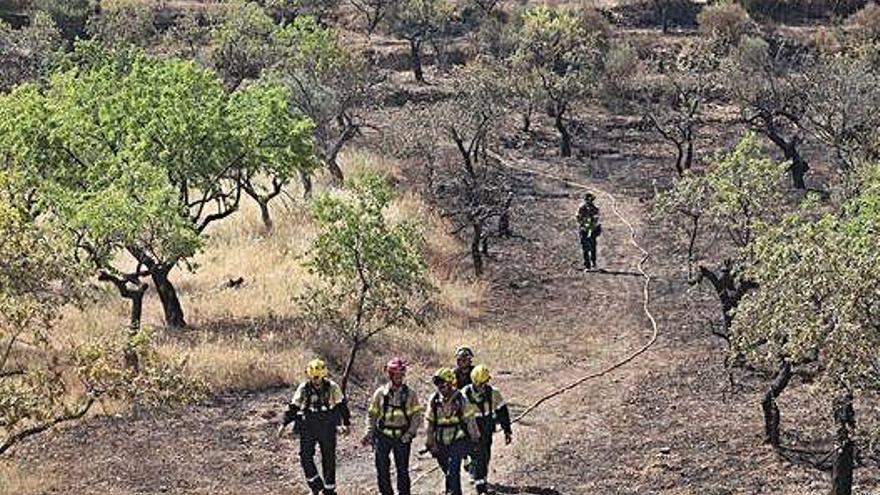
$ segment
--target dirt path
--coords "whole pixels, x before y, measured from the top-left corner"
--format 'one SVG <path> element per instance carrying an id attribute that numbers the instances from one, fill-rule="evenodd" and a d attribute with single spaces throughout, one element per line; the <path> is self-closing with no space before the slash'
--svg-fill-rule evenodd
<path id="1" fill-rule="evenodd" d="M 761 445 L 760 380 L 743 383 L 735 393 L 727 386 L 722 348 L 684 304 L 686 288 L 674 281 L 670 267 L 653 262 L 648 269 L 659 276 L 652 289 L 661 332 L 658 344 L 632 364 L 549 401 L 515 427 L 515 442 L 507 448 L 497 441 L 490 478 L 497 493 L 552 495 L 563 494 L 820 494 L 827 484 L 824 473 L 784 462 Z M 584 274 L 579 268 L 580 254 L 572 219 L 582 193 L 555 181 L 534 178 L 534 195 L 522 199 L 512 228 L 523 237 L 494 244 L 490 264 L 492 289 L 479 322 L 526 334 L 542 343 L 534 352 L 556 357 L 542 370 L 497 375 L 494 383 L 504 391 L 516 414 L 539 397 L 583 375 L 603 369 L 642 346 L 651 337 L 651 328 L 642 311 L 642 278 L 632 275 L 641 254 L 628 243 L 629 230 L 607 210 L 602 197 L 604 233 L 599 245 L 599 262 L 606 272 Z M 277 415 L 290 390 L 277 390 L 218 398 L 174 413 L 138 419 L 103 417 L 31 440 L 15 453 L 15 460 L 33 466 L 41 475 L 60 482 L 44 494 L 231 494 L 276 495 L 304 493 L 294 441 L 274 438 Z M 646 235 L 645 215 L 636 189 L 627 187 L 633 180 L 633 169 L 614 168 L 618 164 L 540 159 L 529 159 L 529 166 L 585 181 L 615 193 L 623 215 L 633 222 L 641 241 L 650 246 L 655 241 Z M 376 493 L 371 452 L 355 445 L 355 434 L 340 442 L 339 493 Z M 435 466 L 431 459 L 413 455 L 414 494 L 441 494 L 443 485 L 437 472 L 421 476 Z M 858 473 L 858 481 L 867 491 L 880 485 L 877 473 Z M 359 430 L 365 396 L 356 392 L 352 398 Z M 604 180 L 589 178 L 599 170 Z"/>
<path id="2" fill-rule="evenodd" d="M 289 392 L 280 390 L 242 396 L 220 397 L 178 413 L 137 419 L 105 417 L 29 442 L 16 454 L 23 462 L 32 461 L 49 476 L 63 479 L 64 489 L 45 493 L 145 494 L 150 493 L 222 493 L 279 494 L 301 489 L 293 442 L 273 438 L 275 414 Z M 645 342 L 650 329 L 641 312 L 641 279 L 631 275 L 583 274 L 579 268 L 580 255 L 571 219 L 580 199 L 580 193 L 539 178 L 535 184 L 538 193 L 571 192 L 568 198 L 528 198 L 523 206 L 526 213 L 514 226 L 529 241 L 509 240 L 493 249 L 493 277 L 497 284 L 484 319 L 502 324 L 514 332 L 540 333 L 545 349 L 559 355 L 559 365 L 529 376 L 501 375 L 496 384 L 506 392 L 516 412 L 544 394 L 586 372 L 601 369 Z M 605 442 L 609 433 L 607 418 L 616 409 L 640 367 L 636 366 L 547 403 L 517 426 L 514 446 L 497 448 L 491 477 L 502 485 L 498 490 L 519 493 L 531 486 L 579 493 L 579 480 L 556 478 L 560 471 L 549 463 L 562 454 Z M 627 244 L 628 230 L 613 216 L 606 214 L 599 256 L 602 267 L 613 272 L 633 272 L 640 254 Z M 374 483 L 371 453 L 354 445 L 354 438 L 343 439 L 341 446 L 339 478 L 342 493 L 370 492 Z M 433 493 L 440 482 L 438 473 L 424 477 L 414 492 Z M 413 477 L 435 466 L 431 458 L 414 458 Z M 626 215 L 638 222 L 642 212 L 624 199 L 622 207 Z"/>

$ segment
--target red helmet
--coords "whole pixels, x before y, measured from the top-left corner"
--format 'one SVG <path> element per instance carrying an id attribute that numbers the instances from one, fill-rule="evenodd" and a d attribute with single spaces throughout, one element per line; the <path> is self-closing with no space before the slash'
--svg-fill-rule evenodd
<path id="1" fill-rule="evenodd" d="M 407 362 L 403 358 L 399 357 L 394 357 L 386 363 L 385 368 L 386 373 L 404 373 L 407 368 Z"/>

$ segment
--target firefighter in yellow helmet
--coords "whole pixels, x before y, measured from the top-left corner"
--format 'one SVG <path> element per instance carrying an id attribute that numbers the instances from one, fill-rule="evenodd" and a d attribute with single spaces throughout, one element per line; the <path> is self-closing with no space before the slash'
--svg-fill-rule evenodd
<path id="1" fill-rule="evenodd" d="M 308 363 L 306 370 L 307 379 L 298 386 L 283 418 L 283 422 L 279 429 L 279 436 L 289 424 L 293 422 L 293 433 L 299 436 L 300 445 L 299 458 L 309 488 L 313 494 L 335 495 L 335 481 L 337 433 L 347 434 L 350 423 L 350 413 L 341 388 L 333 381 L 327 378 L 328 372 L 325 362 L 319 359 L 314 359 Z M 316 445 L 320 447 L 322 464 L 323 480 L 315 464 Z"/>
<path id="2" fill-rule="evenodd" d="M 480 440 L 473 445 L 471 456 L 473 460 L 470 472 L 477 492 L 481 494 L 487 493 L 488 487 L 487 475 L 491 454 L 493 435 L 499 425 L 504 434 L 506 445 L 512 442 L 512 431 L 509 410 L 499 390 L 489 384 L 491 377 L 488 367 L 481 365 L 476 365 L 471 373 L 472 383 L 463 388 L 461 392 L 470 404 L 476 408 L 476 421 L 480 434 Z"/>
<path id="3" fill-rule="evenodd" d="M 463 458 L 470 452 L 472 443 L 479 441 L 480 435 L 475 419 L 475 409 L 456 388 L 455 371 L 449 368 L 441 368 L 433 375 L 433 382 L 437 389 L 430 399 L 426 416 L 427 430 L 426 447 L 437 460 L 445 475 L 445 489 L 447 495 L 461 495 L 461 466 Z"/>
<path id="4" fill-rule="evenodd" d="M 409 473 L 409 464 L 412 441 L 416 435 L 422 421 L 422 408 L 414 390 L 405 383 L 407 364 L 403 358 L 394 357 L 385 364 L 385 371 L 388 376 L 388 382 L 375 391 L 369 404 L 367 422 L 367 431 L 362 440 L 363 445 L 373 445 L 379 491 L 381 495 L 394 495 L 390 477 L 391 459 L 393 455 L 396 470 L 397 486 L 397 495 L 411 495 L 411 481 Z"/>

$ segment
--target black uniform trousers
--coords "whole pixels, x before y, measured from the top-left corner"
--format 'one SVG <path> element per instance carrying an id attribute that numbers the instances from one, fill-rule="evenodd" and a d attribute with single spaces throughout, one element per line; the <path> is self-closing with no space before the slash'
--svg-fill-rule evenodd
<path id="1" fill-rule="evenodd" d="M 478 493 L 486 493 L 488 488 L 487 480 L 489 463 L 490 463 L 494 429 L 494 423 L 489 419 L 478 418 L 477 421 L 481 436 L 478 442 L 474 443 L 471 454 L 473 461 L 473 468 L 472 473 L 474 481 L 475 487 Z"/>
<path id="2" fill-rule="evenodd" d="M 596 252 L 597 252 L 597 236 L 595 228 L 594 230 L 579 229 L 581 248 L 582 246 L 584 265 L 586 269 L 597 268 Z"/>
<path id="3" fill-rule="evenodd" d="M 300 436 L 300 450 L 299 454 L 300 462 L 309 486 L 313 493 L 317 493 L 321 490 L 330 491 L 335 490 L 336 452 L 337 437 L 335 420 L 328 420 L 308 419 L 303 426 Z M 314 458 L 316 453 L 316 446 L 320 448 L 321 453 L 323 482 L 317 469 Z"/>
<path id="4" fill-rule="evenodd" d="M 391 467 L 391 457 L 393 456 L 396 471 L 397 491 L 398 495 L 410 495 L 411 485 L 409 470 L 411 443 L 406 443 L 377 431 L 374 438 L 375 464 L 377 472 L 377 481 L 381 495 L 394 495 L 391 483 L 390 471 Z"/>

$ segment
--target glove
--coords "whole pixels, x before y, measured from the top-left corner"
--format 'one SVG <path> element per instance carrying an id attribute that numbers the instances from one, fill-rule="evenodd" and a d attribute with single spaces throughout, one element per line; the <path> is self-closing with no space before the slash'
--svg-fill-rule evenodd
<path id="1" fill-rule="evenodd" d="M 413 438 L 412 434 L 411 434 L 407 432 L 407 433 L 402 434 L 400 438 L 401 443 L 408 444 L 413 440 Z"/>
<path id="2" fill-rule="evenodd" d="M 512 440 L 512 432 L 505 432 L 504 435 L 505 440 L 505 444 L 507 445 L 511 444 Z"/>
<path id="3" fill-rule="evenodd" d="M 348 426 L 344 425 L 338 425 L 337 428 L 337 432 L 340 434 L 344 435 L 348 435 L 349 431 L 350 431 Z"/>

